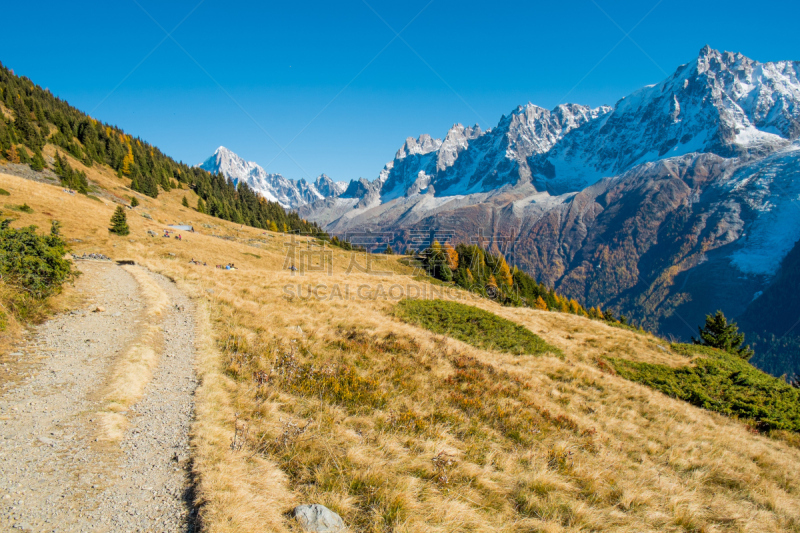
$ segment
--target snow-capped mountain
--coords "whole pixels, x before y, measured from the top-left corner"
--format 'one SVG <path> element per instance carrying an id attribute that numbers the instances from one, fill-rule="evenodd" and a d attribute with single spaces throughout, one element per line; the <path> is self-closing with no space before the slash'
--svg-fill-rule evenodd
<path id="1" fill-rule="evenodd" d="M 522 182 L 532 182 L 537 190 L 556 195 L 578 191 L 604 177 L 615 176 L 643 163 L 690 153 L 715 153 L 726 157 L 765 154 L 800 136 L 800 62 L 759 63 L 740 54 L 717 51 L 705 46 L 694 61 L 677 68 L 673 75 L 657 84 L 645 87 L 620 100 L 614 107 L 602 106 L 595 109 L 575 104 L 561 105 L 550 111 L 529 103 L 502 117 L 495 128 L 482 133 L 478 126 L 467 128 L 459 124 L 453 126 L 442 141 L 425 134 L 416 139 L 409 137 L 375 181 L 353 185 L 349 194 L 362 194 L 358 209 L 422 193 L 443 197 L 487 192 Z"/>
<path id="2" fill-rule="evenodd" d="M 318 200 L 337 196 L 346 189 L 346 184 L 342 182 L 335 182 L 323 173 L 312 184 L 303 179 L 296 181 L 284 177 L 280 174 L 267 173 L 263 168 L 254 162 L 248 162 L 227 148 L 220 146 L 212 156 L 198 166 L 212 173 L 221 173 L 236 183 L 242 180 L 256 192 L 271 201 L 280 203 L 284 208 L 295 209 Z"/>
<path id="3" fill-rule="evenodd" d="M 322 174 L 317 177 L 313 185 L 317 192 L 323 197 L 336 197 L 343 193 L 349 183 L 345 182 L 335 182 L 330 177 L 325 174 Z"/>
<path id="4" fill-rule="evenodd" d="M 709 152 L 728 157 L 752 153 L 767 153 L 800 136 L 800 62 L 759 63 L 737 53 L 715 51 L 706 45 L 695 60 L 677 68 L 673 75 L 657 84 L 645 87 L 618 101 L 611 113 L 568 134 L 549 151 L 529 158 L 537 189 L 559 192 L 579 190 L 603 177 L 617 175 L 641 163 L 697 152 Z"/>
<path id="5" fill-rule="evenodd" d="M 531 155 L 545 153 L 567 133 L 607 113 L 610 107 L 591 108 L 574 104 L 561 105 L 551 111 L 529 103 L 502 117 L 495 128 L 482 133 L 479 126 L 467 127 L 457 123 L 448 132 L 443 141 L 425 134 L 416 139 L 408 138 L 393 160 L 386 165 L 376 181 L 380 184 L 380 197 L 382 202 L 423 192 L 434 192 L 438 196 L 459 195 L 489 191 L 530 178 L 528 159 Z"/>
<path id="6" fill-rule="evenodd" d="M 341 235 L 353 230 L 393 231 L 395 250 L 414 245 L 408 238 L 417 232 L 445 231 L 457 242 L 473 242 L 478 235 L 511 256 L 513 262 L 547 284 L 590 305 L 612 306 L 660 332 L 685 338 L 693 333 L 685 324 L 701 324 L 705 314 L 719 308 L 732 317 L 745 316 L 765 293 L 775 297 L 774 280 L 781 279 L 782 287 L 799 285 L 800 273 L 787 270 L 787 259 L 800 245 L 800 62 L 759 63 L 742 55 L 704 47 L 695 60 L 679 67 L 670 77 L 621 99 L 613 108 L 564 105 L 549 111 L 531 104 L 518 107 L 487 132 L 455 124 L 441 141 L 427 135 L 408 139 L 374 181 L 352 181 L 342 195 L 303 206 L 300 214 Z"/>

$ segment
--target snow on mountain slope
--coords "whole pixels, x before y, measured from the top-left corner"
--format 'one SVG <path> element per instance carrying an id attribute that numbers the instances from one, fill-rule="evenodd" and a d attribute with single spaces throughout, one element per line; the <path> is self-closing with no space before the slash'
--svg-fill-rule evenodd
<path id="1" fill-rule="evenodd" d="M 742 205 L 753 213 L 753 221 L 739 241 L 739 248 L 730 256 L 733 262 L 743 273 L 772 276 L 776 273 L 784 257 L 800 239 L 800 143 L 795 142 L 789 147 L 735 173 L 727 185 L 732 199 L 738 199 Z"/>
<path id="2" fill-rule="evenodd" d="M 220 172 L 235 183 L 242 181 L 246 183 L 256 192 L 271 201 L 278 202 L 286 209 L 295 209 L 318 200 L 337 196 L 345 190 L 345 183 L 335 182 L 323 173 L 313 183 L 309 183 L 304 179 L 297 181 L 286 178 L 279 174 L 267 173 L 260 165 L 245 160 L 227 148 L 220 146 L 211 157 L 198 166 L 212 173 Z"/>
<path id="3" fill-rule="evenodd" d="M 567 134 L 549 151 L 529 158 L 537 188 L 558 192 L 580 189 L 602 177 L 617 175 L 641 163 L 696 152 L 709 152 L 728 157 L 749 153 L 767 153 L 779 148 L 800 135 L 800 62 L 759 63 L 737 53 L 723 52 L 704 47 L 693 62 L 680 66 L 672 76 L 655 85 L 645 87 L 620 100 L 609 114 Z"/>
<path id="4" fill-rule="evenodd" d="M 610 111 L 609 107 L 591 108 L 574 104 L 561 105 L 551 111 L 529 103 L 502 117 L 496 128 L 483 133 L 478 126 L 471 127 L 455 124 L 448 132 L 443 141 L 425 134 L 416 139 L 409 137 L 391 162 L 387 163 L 373 187 L 380 187 L 380 201 L 387 202 L 399 198 L 433 190 L 437 196 L 460 195 L 490 191 L 507 184 L 514 184 L 531 176 L 526 159 L 532 155 L 546 152 L 568 132 Z"/>

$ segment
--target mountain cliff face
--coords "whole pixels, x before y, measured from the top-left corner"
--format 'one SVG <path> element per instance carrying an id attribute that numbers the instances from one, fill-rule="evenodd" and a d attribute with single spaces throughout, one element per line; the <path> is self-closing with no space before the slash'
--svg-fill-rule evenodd
<path id="1" fill-rule="evenodd" d="M 237 184 L 240 180 L 245 182 L 257 193 L 272 201 L 278 202 L 285 208 L 295 209 L 306 204 L 329 197 L 334 197 L 344 191 L 345 183 L 334 182 L 324 174 L 320 175 L 313 183 L 309 183 L 302 179 L 298 181 L 286 178 L 279 174 L 267 173 L 264 169 L 254 162 L 248 162 L 227 148 L 220 146 L 211 157 L 198 166 L 212 173 L 221 173 Z"/>
<path id="2" fill-rule="evenodd" d="M 732 157 L 746 153 L 766 153 L 784 144 L 787 139 L 795 139 L 800 133 L 800 62 L 758 63 L 739 54 L 727 52 L 721 53 L 705 46 L 696 60 L 678 68 L 672 76 L 658 84 L 642 88 L 618 102 L 611 113 L 569 134 L 549 152 L 530 158 L 535 182 L 540 189 L 558 191 L 579 190 L 602 177 L 617 175 L 639 164 L 689 153 L 715 153 L 724 157 Z"/>
<path id="3" fill-rule="evenodd" d="M 411 245 L 418 232 L 443 231 L 459 242 L 481 241 L 507 254 L 520 267 L 559 290 L 592 305 L 610 306 L 663 333 L 687 339 L 708 312 L 720 308 L 730 316 L 751 319 L 764 294 L 774 299 L 793 297 L 770 289 L 779 279 L 783 287 L 798 282 L 784 260 L 800 239 L 800 62 L 759 63 L 739 54 L 704 48 L 695 60 L 679 67 L 667 80 L 639 90 L 617 102 L 613 108 L 567 105 L 548 111 L 530 104 L 516 109 L 489 131 L 455 125 L 442 142 L 427 135 L 408 140 L 375 181 L 352 182 L 341 198 L 315 202 L 301 208 L 301 214 L 340 234 L 365 228 L 395 232 L 394 249 Z"/>

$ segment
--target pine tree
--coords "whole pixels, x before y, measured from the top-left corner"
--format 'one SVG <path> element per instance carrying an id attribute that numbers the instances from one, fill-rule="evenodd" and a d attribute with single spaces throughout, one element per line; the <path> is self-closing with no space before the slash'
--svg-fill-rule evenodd
<path id="1" fill-rule="evenodd" d="M 198 198 L 197 208 L 197 212 L 205 214 L 206 212 L 206 206 L 202 198 Z"/>
<path id="2" fill-rule="evenodd" d="M 122 236 L 128 235 L 130 232 L 126 217 L 125 209 L 120 205 L 118 205 L 111 219 L 111 226 L 108 230 L 112 233 Z"/>
<path id="3" fill-rule="evenodd" d="M 137 197 L 135 197 L 135 196 L 131 198 L 131 202 L 130 203 L 131 207 L 136 207 L 141 204 L 140 203 Z"/>
<path id="4" fill-rule="evenodd" d="M 40 151 L 35 151 L 34 155 L 30 164 L 31 169 L 38 172 L 43 170 L 45 166 L 45 161 Z"/>
<path id="5" fill-rule="evenodd" d="M 189 206 L 188 200 L 187 199 L 185 195 L 182 200 L 182 206 L 188 208 Z"/>
<path id="6" fill-rule="evenodd" d="M 385 250 L 384 249 L 384 254 L 389 255 L 393 255 L 394 253 L 392 248 L 390 244 L 387 244 L 387 246 Z"/>
<path id="7" fill-rule="evenodd" d="M 729 323 L 720 309 L 713 315 L 707 315 L 704 327 L 698 327 L 700 339 L 691 338 L 694 344 L 708 346 L 724 350 L 740 357 L 745 360 L 749 360 L 754 353 L 751 349 L 749 345 L 742 347 L 745 340 L 745 335 L 739 332 L 737 324 L 734 322 Z"/>
<path id="8" fill-rule="evenodd" d="M 17 152 L 19 157 L 19 162 L 23 164 L 28 164 L 32 163 L 26 149 L 21 146 L 17 148 Z"/>

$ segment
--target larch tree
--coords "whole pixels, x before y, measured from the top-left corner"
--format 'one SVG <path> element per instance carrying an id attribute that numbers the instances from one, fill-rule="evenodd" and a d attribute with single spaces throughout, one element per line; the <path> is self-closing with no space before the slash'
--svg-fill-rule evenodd
<path id="1" fill-rule="evenodd" d="M 502 283 L 509 286 L 513 286 L 513 277 L 510 269 L 505 259 L 501 254 L 498 257 L 496 273 L 498 280 Z"/>
<path id="2" fill-rule="evenodd" d="M 446 242 L 443 247 L 443 250 L 447 264 L 451 271 L 454 271 L 458 269 L 459 259 L 458 253 L 450 243 Z"/>

